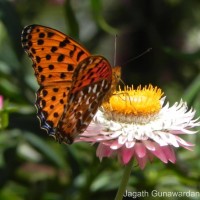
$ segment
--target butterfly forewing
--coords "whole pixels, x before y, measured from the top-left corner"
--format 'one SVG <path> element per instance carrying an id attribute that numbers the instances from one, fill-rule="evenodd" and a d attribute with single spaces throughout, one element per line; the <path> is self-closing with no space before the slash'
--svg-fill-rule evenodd
<path id="1" fill-rule="evenodd" d="M 75 69 L 80 61 L 81 61 L 90 55 L 87 51 L 76 42 L 72 39 L 64 34 L 56 30 L 46 27 L 38 25 L 31 25 L 24 28 L 21 38 L 23 47 L 33 62 L 33 66 L 37 80 L 40 86 L 40 87 L 37 93 L 36 105 L 38 112 L 38 116 L 41 122 L 42 128 L 46 129 L 49 133 L 53 133 L 64 110 L 64 108 L 67 104 L 68 93 L 72 83 L 72 77 Z"/>

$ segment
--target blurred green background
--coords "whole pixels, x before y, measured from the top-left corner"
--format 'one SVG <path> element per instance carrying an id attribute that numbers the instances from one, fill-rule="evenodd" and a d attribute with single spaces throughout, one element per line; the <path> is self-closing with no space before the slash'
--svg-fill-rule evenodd
<path id="1" fill-rule="evenodd" d="M 122 65 L 122 79 L 127 84 L 136 86 L 150 83 L 161 87 L 171 105 L 182 98 L 188 102 L 189 106 L 197 109 L 197 116 L 200 115 L 199 101 L 200 93 L 200 0 L 188 0 L 109 0 L 70 0 L 0 0 L 0 93 L 4 98 L 4 107 L 0 114 L 1 118 L 0 143 L 0 200 L 71 200 L 88 200 L 92 199 L 101 200 L 114 199 L 123 172 L 123 168 L 116 159 L 104 159 L 101 163 L 95 155 L 96 146 L 81 143 L 69 146 L 57 143 L 43 131 L 39 127 L 39 122 L 36 116 L 36 110 L 34 106 L 35 92 L 38 87 L 33 71 L 31 62 L 23 51 L 20 40 L 21 32 L 24 26 L 34 23 L 52 27 L 66 33 L 80 42 L 92 53 L 103 55 L 113 64 L 115 47 L 115 37 L 117 33 L 117 52 L 116 61 L 117 65 Z M 132 191 L 200 191 L 200 138 L 198 134 L 183 137 L 196 145 L 193 152 L 182 149 L 177 150 L 177 161 L 175 165 L 162 163 L 156 158 L 152 164 L 148 163 L 143 171 L 135 165 L 131 175 L 127 190 Z M 126 63 L 149 48 L 153 48 L 150 52 L 135 60 Z M 184 199 L 196 199 L 191 196 Z"/>

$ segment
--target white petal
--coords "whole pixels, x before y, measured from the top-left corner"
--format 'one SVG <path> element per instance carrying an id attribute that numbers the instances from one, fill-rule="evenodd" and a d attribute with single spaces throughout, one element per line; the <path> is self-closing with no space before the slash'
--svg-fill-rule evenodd
<path id="1" fill-rule="evenodd" d="M 176 147 L 179 147 L 179 145 L 177 141 L 175 136 L 169 133 L 158 131 L 160 132 L 157 132 L 162 139 L 168 144 L 171 144 Z M 162 144 L 161 146 L 163 146 Z M 164 146 L 166 146 L 165 144 Z"/>
<path id="2" fill-rule="evenodd" d="M 118 142 L 119 144 L 123 144 L 127 141 L 127 137 L 121 135 L 120 137 L 119 135 Z"/>
<path id="3" fill-rule="evenodd" d="M 127 148 L 133 148 L 135 144 L 135 141 L 128 141 L 125 143 L 126 147 Z"/>

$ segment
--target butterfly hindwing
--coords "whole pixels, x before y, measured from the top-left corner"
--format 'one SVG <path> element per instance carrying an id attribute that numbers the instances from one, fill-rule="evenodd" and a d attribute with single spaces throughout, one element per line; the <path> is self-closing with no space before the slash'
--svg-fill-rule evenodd
<path id="1" fill-rule="evenodd" d="M 87 127 L 96 113 L 104 98 L 107 93 L 110 89 L 112 80 L 112 69 L 108 61 L 104 58 L 100 56 L 90 56 L 80 63 L 74 73 L 73 82 L 72 87 L 69 93 L 68 105 L 59 123 L 57 131 L 58 133 L 58 137 L 68 143 L 72 143 L 75 137 L 79 134 L 83 132 Z M 67 140 L 65 139 L 67 136 Z"/>

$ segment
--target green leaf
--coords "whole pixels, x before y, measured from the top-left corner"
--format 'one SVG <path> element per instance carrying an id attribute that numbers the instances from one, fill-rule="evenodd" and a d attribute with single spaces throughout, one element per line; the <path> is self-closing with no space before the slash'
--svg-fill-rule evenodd
<path id="1" fill-rule="evenodd" d="M 7 112 L 3 111 L 1 111 L 0 114 L 0 130 L 3 129 L 4 129 L 8 126 L 9 122 L 9 117 Z"/>
<path id="2" fill-rule="evenodd" d="M 0 199 L 5 200 L 21 200 L 25 198 L 23 198 L 27 193 L 28 192 L 27 189 L 24 187 L 26 186 L 21 186 L 21 185 L 16 183 L 12 181 L 8 182 L 4 187 L 1 187 L 0 194 Z"/>
<path id="3" fill-rule="evenodd" d="M 79 27 L 78 22 L 76 18 L 73 10 L 70 3 L 70 0 L 67 0 L 65 4 L 65 13 L 66 17 L 67 25 L 69 29 L 69 35 L 73 36 L 75 39 L 79 39 Z"/>
<path id="4" fill-rule="evenodd" d="M 198 116 L 199 118 L 200 114 L 200 109 L 199 105 L 200 99 L 200 93 L 198 93 L 198 94 L 194 101 L 193 106 L 196 111 L 196 116 Z"/>
<path id="5" fill-rule="evenodd" d="M 110 26 L 105 20 L 102 14 L 102 4 L 101 2 L 103 1 L 97 0 L 91 0 L 92 11 L 95 19 L 96 19 L 97 22 L 100 27 L 105 31 L 113 35 L 116 35 L 119 31 L 116 29 Z"/>
<path id="6" fill-rule="evenodd" d="M 7 30 L 7 32 L 11 40 L 13 47 L 18 58 L 21 59 L 22 55 L 23 55 L 23 51 L 20 44 L 20 37 L 22 28 L 18 14 L 15 9 L 15 8 L 11 2 L 9 1 L 1 0 L 0 3 L 0 18 L 2 21 Z"/>
<path id="7" fill-rule="evenodd" d="M 185 91 L 182 97 L 182 98 L 190 104 L 191 104 L 194 99 L 199 92 L 200 90 L 200 73 L 194 80 L 191 84 Z"/>
<path id="8" fill-rule="evenodd" d="M 44 154 L 52 161 L 58 166 L 62 168 L 66 168 L 66 163 L 63 157 L 61 157 L 45 142 L 40 138 L 35 135 L 30 133 L 26 133 L 25 136 L 25 137 L 31 144 L 37 148 Z"/>
<path id="9" fill-rule="evenodd" d="M 169 55 L 174 57 L 174 58 L 182 60 L 186 62 L 193 62 L 197 60 L 199 60 L 200 55 L 200 51 L 198 49 L 196 52 L 192 53 L 183 53 L 172 48 L 168 47 L 164 47 L 163 50 L 165 53 Z"/>

